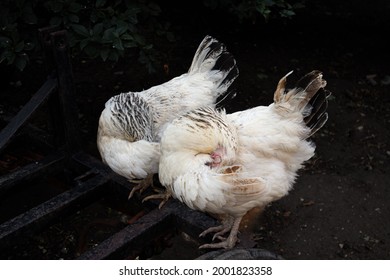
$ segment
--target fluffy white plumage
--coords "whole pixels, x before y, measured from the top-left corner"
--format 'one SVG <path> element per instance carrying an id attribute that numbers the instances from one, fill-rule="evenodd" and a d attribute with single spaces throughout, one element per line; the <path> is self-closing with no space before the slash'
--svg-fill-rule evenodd
<path id="1" fill-rule="evenodd" d="M 238 75 L 238 69 L 235 60 L 223 44 L 210 36 L 206 36 L 198 47 L 188 72 L 169 81 L 140 92 L 132 92 L 122 93 L 111 98 L 106 102 L 105 107 L 100 116 L 97 137 L 97 146 L 103 161 L 116 173 L 130 180 L 139 179 L 146 179 L 138 187 L 134 188 L 130 194 L 130 198 L 135 190 L 145 188 L 151 183 L 153 174 L 157 173 L 160 154 L 160 138 L 167 124 L 180 115 L 201 106 L 208 106 L 215 107 L 217 98 L 226 94 L 230 86 Z"/>
<path id="2" fill-rule="evenodd" d="M 191 208 L 217 215 L 222 217 L 222 225 L 205 230 L 201 235 L 216 231 L 214 238 L 223 239 L 222 235 L 230 231 L 229 237 L 221 242 L 202 245 L 201 248 L 232 248 L 237 240 L 237 233 L 242 217 L 250 210 L 256 207 L 262 207 L 286 195 L 291 188 L 302 164 L 313 156 L 315 149 L 314 144 L 307 139 L 327 121 L 326 107 L 328 95 L 324 89 L 326 83 L 319 71 L 313 71 L 302 78 L 292 90 L 285 91 L 286 76 L 281 79 L 274 95 L 274 103 L 268 106 L 261 106 L 231 114 L 208 107 L 198 108 L 174 120 L 164 132 L 161 142 L 161 153 L 159 169 L 159 181 L 167 188 L 167 192 Z"/>

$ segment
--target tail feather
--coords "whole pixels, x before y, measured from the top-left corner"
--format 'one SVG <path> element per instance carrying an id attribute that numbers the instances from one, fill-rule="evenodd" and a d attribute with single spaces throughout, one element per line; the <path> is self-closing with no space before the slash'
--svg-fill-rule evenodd
<path id="1" fill-rule="evenodd" d="M 315 94 L 317 95 L 313 96 L 309 103 L 310 107 L 311 105 L 311 110 L 310 115 L 306 116 L 304 119 L 305 123 L 310 127 L 317 120 L 326 112 L 328 105 L 327 99 L 329 95 L 327 91 L 321 89 Z"/>
<path id="2" fill-rule="evenodd" d="M 316 122 L 315 122 L 309 126 L 310 130 L 310 132 L 308 136 L 307 136 L 308 138 L 315 134 L 319 129 L 323 127 L 323 125 L 327 122 L 328 118 L 328 113 L 323 113 L 317 120 L 316 118 Z"/>
<path id="3" fill-rule="evenodd" d="M 227 51 L 226 46 L 211 36 L 207 35 L 200 44 L 195 54 L 191 65 L 188 72 L 189 74 L 204 73 L 210 76 L 211 80 L 215 79 L 216 87 L 219 96 L 226 93 L 227 90 L 238 76 L 239 72 L 236 61 L 231 53 Z"/>
<path id="4" fill-rule="evenodd" d="M 301 78 L 296 84 L 294 88 L 286 92 L 285 89 L 287 76 L 291 74 L 291 72 L 289 73 L 280 80 L 274 95 L 274 101 L 277 108 L 280 113 L 283 114 L 294 112 L 300 112 L 302 115 L 306 124 L 310 129 L 309 137 L 318 131 L 326 122 L 328 118 L 327 112 L 329 92 L 325 90 L 326 82 L 322 77 L 322 71 L 314 70 Z"/>
<path id="5" fill-rule="evenodd" d="M 326 85 L 326 81 L 322 79 L 322 72 L 318 71 L 319 70 L 315 70 L 311 72 L 302 77 L 297 83 L 295 87 L 295 88 L 299 88 L 305 90 L 306 94 L 305 98 L 301 101 L 299 107 L 300 109 L 306 107 L 319 90 L 323 89 Z"/>
<path id="6" fill-rule="evenodd" d="M 190 73 L 202 72 L 206 70 L 211 70 L 214 65 L 215 61 L 215 57 L 219 56 L 223 51 L 226 51 L 226 47 L 216 39 L 208 35 L 202 40 L 202 41 L 198 47 L 195 54 L 188 72 Z"/>

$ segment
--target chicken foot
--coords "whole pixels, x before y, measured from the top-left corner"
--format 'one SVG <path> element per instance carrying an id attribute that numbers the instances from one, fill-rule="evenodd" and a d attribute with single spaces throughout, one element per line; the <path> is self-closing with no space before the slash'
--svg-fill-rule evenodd
<path id="1" fill-rule="evenodd" d="M 139 191 L 140 194 L 144 191 L 150 186 L 153 186 L 153 174 L 149 174 L 145 179 L 139 180 L 128 180 L 133 183 L 138 183 L 138 185 L 134 186 L 131 191 L 128 197 L 128 199 L 131 199 L 135 192 L 138 191 Z"/>
<path id="2" fill-rule="evenodd" d="M 202 232 L 199 236 L 202 237 L 211 232 L 216 232 L 213 237 L 213 241 L 216 237 L 217 238 L 224 241 L 216 243 L 205 244 L 200 246 L 199 249 L 212 248 L 221 248 L 230 249 L 234 247 L 237 241 L 239 241 L 237 237 L 238 233 L 239 226 L 242 219 L 242 217 L 238 217 L 238 218 L 226 220 L 225 221 L 221 226 L 213 227 L 210 228 Z M 226 234 L 224 233 L 229 232 L 230 229 L 230 232 L 228 238 L 224 238 L 220 235 Z"/>
<path id="3" fill-rule="evenodd" d="M 154 189 L 155 192 L 157 192 L 157 194 L 150 195 L 144 198 L 142 201 L 143 202 L 153 199 L 160 199 L 161 201 L 158 207 L 161 209 L 169 199 L 171 197 L 171 193 L 166 190 L 164 190 Z"/>

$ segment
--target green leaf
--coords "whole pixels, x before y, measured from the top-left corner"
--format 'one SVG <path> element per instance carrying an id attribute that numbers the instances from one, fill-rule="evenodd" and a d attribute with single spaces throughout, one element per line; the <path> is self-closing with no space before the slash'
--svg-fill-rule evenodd
<path id="1" fill-rule="evenodd" d="M 123 40 L 131 41 L 134 41 L 134 39 L 132 35 L 128 33 L 123 34 L 121 37 Z"/>
<path id="2" fill-rule="evenodd" d="M 98 35 L 98 34 L 102 33 L 103 29 L 103 23 L 100 23 L 96 24 L 93 28 L 93 33 L 94 35 Z"/>
<path id="3" fill-rule="evenodd" d="M 123 21 L 118 21 L 117 23 L 117 27 L 116 32 L 120 35 L 124 34 L 127 31 L 128 27 L 127 23 L 126 23 Z"/>
<path id="4" fill-rule="evenodd" d="M 295 12 L 291 10 L 287 10 L 285 9 L 281 11 L 280 10 L 280 14 L 283 18 L 284 17 L 290 18 L 295 15 Z"/>
<path id="5" fill-rule="evenodd" d="M 90 42 L 88 38 L 86 39 L 84 39 L 80 41 L 80 49 L 83 50 L 89 43 Z"/>
<path id="6" fill-rule="evenodd" d="M 104 31 L 103 39 L 107 40 L 108 41 L 113 41 L 116 37 L 114 33 L 115 32 L 115 28 L 110 28 Z"/>
<path id="7" fill-rule="evenodd" d="M 72 24 L 71 26 L 72 28 L 76 33 L 85 37 L 89 37 L 90 35 L 88 30 L 83 25 L 77 24 Z"/>
<path id="8" fill-rule="evenodd" d="M 113 43 L 113 47 L 118 50 L 124 50 L 123 43 L 122 45 L 122 40 L 118 39 L 116 39 Z"/>
<path id="9" fill-rule="evenodd" d="M 79 22 L 79 17 L 75 14 L 69 14 L 68 19 L 69 17 L 70 22 L 77 23 Z"/>

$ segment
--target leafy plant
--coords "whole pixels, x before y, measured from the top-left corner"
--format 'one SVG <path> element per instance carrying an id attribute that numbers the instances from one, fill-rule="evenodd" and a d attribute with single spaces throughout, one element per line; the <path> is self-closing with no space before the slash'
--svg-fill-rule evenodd
<path id="1" fill-rule="evenodd" d="M 77 2 L 77 0 L 52 0 L 44 3 L 44 5 L 49 12 L 51 17 L 49 22 L 51 26 L 59 26 L 61 25 L 67 28 L 73 23 L 79 23 L 80 20 L 79 13 L 82 10 L 83 6 L 82 4 Z"/>
<path id="2" fill-rule="evenodd" d="M 145 0 L 2 0 L 0 4 L 0 63 L 15 67 L 21 71 L 25 68 L 31 58 L 39 54 L 40 48 L 37 31 L 39 27 L 56 26 L 67 29 L 72 55 L 77 56 L 85 56 L 92 59 L 99 58 L 105 61 L 111 61 L 115 62 L 126 55 L 136 58 L 152 73 L 161 54 L 154 47 L 154 43 L 159 40 L 174 41 L 175 37 L 168 22 L 160 19 L 162 11 L 160 6 L 154 2 Z M 260 17 L 264 18 L 267 22 L 272 16 L 289 18 L 295 15 L 295 10 L 303 7 L 303 0 L 204 0 L 204 6 L 213 9 L 225 10 L 237 16 L 239 21 L 250 20 L 254 22 Z"/>
<path id="3" fill-rule="evenodd" d="M 37 21 L 37 17 L 33 11 L 35 1 L 17 0 L 15 1 L 3 1 L 0 5 L 0 51 L 1 49 L 0 58 L 0 63 L 4 63 L 8 65 L 13 65 L 22 72 L 29 60 L 29 52 L 35 48 L 37 42 L 31 32 L 31 26 L 36 25 Z M 23 33 L 20 29 L 24 29 Z"/>
<path id="4" fill-rule="evenodd" d="M 153 72 L 159 53 L 153 49 L 153 40 L 157 37 L 164 38 L 170 41 L 174 40 L 174 36 L 169 30 L 169 24 L 165 22 L 161 24 L 157 19 L 161 11 L 160 7 L 152 2 L 141 0 L 134 1 L 128 0 L 117 0 L 113 1 L 99 0 L 92 1 L 86 0 L 49 0 L 45 1 L 33 0 L 3 0 L 0 6 L 0 49 L 0 63 L 14 66 L 22 71 L 32 56 L 39 51 L 39 46 L 36 31 L 39 27 L 56 26 L 66 29 L 68 32 L 72 55 L 84 55 L 90 58 L 100 58 L 104 61 L 117 61 L 127 53 L 138 57 L 139 61 L 145 65 L 149 71 Z"/>
<path id="5" fill-rule="evenodd" d="M 61 25 L 69 30 L 70 43 L 73 50 L 74 54 L 84 54 L 91 58 L 95 58 L 99 57 L 104 61 L 108 60 L 116 62 L 125 55 L 126 51 L 133 50 L 138 50 L 138 60 L 146 66 L 149 72 L 153 72 L 158 53 L 152 52 L 153 44 L 147 39 L 145 35 L 156 33 L 158 23 L 156 19 L 161 12 L 160 7 L 152 2 L 150 3 L 143 1 L 124 1 L 118 0 L 114 1 L 98 0 L 94 1 L 91 5 L 81 5 L 75 0 L 50 0 L 46 5 L 55 16 L 49 21 L 53 25 Z M 145 30 L 146 25 L 152 25 L 152 28 Z M 145 25 L 143 18 L 147 18 L 148 22 Z M 78 14 L 81 14 L 81 20 Z"/>
<path id="6" fill-rule="evenodd" d="M 271 17 L 275 17 L 290 18 L 295 15 L 296 10 L 304 7 L 304 0 L 247 0 L 243 1 L 227 0 L 204 0 L 204 4 L 210 8 L 214 9 L 219 8 L 223 8 L 229 10 L 230 13 L 236 15 L 241 22 L 247 20 L 254 22 L 258 20 L 259 16 L 263 18 L 267 22 Z"/>
<path id="7" fill-rule="evenodd" d="M 0 63 L 6 63 L 9 65 L 13 65 L 22 72 L 29 60 L 28 52 L 34 48 L 34 44 L 30 42 L 26 42 L 22 40 L 17 32 L 10 32 L 10 36 L 0 36 L 0 46 L 2 50 L 0 57 Z M 6 29 L 11 30 L 15 28 L 15 25 L 9 25 Z"/>

